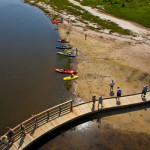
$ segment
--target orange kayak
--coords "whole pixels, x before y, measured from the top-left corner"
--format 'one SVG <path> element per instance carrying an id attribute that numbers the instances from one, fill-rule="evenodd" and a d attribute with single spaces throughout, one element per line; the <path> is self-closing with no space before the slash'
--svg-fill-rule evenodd
<path id="1" fill-rule="evenodd" d="M 64 21 L 60 20 L 54 20 L 53 19 L 52 24 L 62 23 Z"/>
<path id="2" fill-rule="evenodd" d="M 59 69 L 55 69 L 56 72 L 67 74 L 77 74 L 78 72 L 71 70 Z"/>

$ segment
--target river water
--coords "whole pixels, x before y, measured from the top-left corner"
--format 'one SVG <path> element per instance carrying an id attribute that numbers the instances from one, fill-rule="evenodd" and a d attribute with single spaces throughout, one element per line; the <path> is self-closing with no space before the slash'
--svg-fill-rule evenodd
<path id="1" fill-rule="evenodd" d="M 24 3 L 20 0 L 0 0 L 0 135 L 6 132 L 6 127 L 9 126 L 12 128 L 21 122 L 30 117 L 33 112 L 38 113 L 46 109 L 62 102 L 65 100 L 70 100 L 69 93 L 65 88 L 64 83 L 62 79 L 63 75 L 61 74 L 57 74 L 53 69 L 61 67 L 65 61 L 58 57 L 56 53 L 59 50 L 56 50 L 57 41 L 60 37 L 58 31 L 55 30 L 56 26 L 51 24 L 50 18 L 45 15 L 44 12 L 37 8 Z"/>

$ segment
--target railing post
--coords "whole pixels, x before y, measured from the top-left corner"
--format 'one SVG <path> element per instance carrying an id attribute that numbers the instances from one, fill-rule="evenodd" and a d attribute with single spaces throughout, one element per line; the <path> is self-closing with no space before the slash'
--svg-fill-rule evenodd
<path id="1" fill-rule="evenodd" d="M 72 100 L 71 103 L 70 112 L 72 112 Z"/>
<path id="2" fill-rule="evenodd" d="M 47 123 L 49 120 L 49 110 L 48 112 Z"/>
<path id="3" fill-rule="evenodd" d="M 61 105 L 59 108 L 59 118 L 61 114 Z"/>

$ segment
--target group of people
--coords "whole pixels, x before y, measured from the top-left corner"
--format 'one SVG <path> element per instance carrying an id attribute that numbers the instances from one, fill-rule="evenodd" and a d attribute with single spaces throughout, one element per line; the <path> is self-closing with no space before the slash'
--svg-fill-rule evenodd
<path id="1" fill-rule="evenodd" d="M 146 86 L 148 85 L 144 86 L 142 92 L 141 93 L 141 97 L 144 98 L 145 98 L 146 94 L 148 90 L 148 86 Z M 122 91 L 118 86 L 117 89 L 117 95 L 116 100 L 119 101 L 122 93 Z M 98 110 L 99 108 L 100 103 L 101 105 L 101 110 L 103 106 L 102 95 L 100 95 L 98 101 Z M 110 84 L 110 92 L 113 92 L 113 88 L 115 84 L 113 80 L 112 80 Z M 93 103 L 93 107 L 95 107 L 96 98 L 95 94 L 92 98 Z"/>
<path id="2" fill-rule="evenodd" d="M 0 144 L 3 144 L 8 147 L 9 145 L 14 143 L 15 140 L 14 133 L 13 129 L 9 128 L 11 127 L 7 127 L 7 134 L 5 135 L 0 137 Z M 22 122 L 20 125 L 21 137 L 25 137 L 27 133 L 25 127 L 25 126 Z M 36 114 L 32 114 L 32 116 L 35 128 L 39 127 L 38 126 Z"/>

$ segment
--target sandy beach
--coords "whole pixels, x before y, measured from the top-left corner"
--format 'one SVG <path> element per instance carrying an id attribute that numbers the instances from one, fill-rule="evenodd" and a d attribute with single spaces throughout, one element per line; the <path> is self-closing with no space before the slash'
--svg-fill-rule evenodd
<path id="1" fill-rule="evenodd" d="M 91 30 L 87 30 L 83 28 L 70 25 L 66 23 L 60 25 L 59 30 L 61 37 L 71 41 L 70 43 L 73 47 L 78 49 L 78 55 L 72 65 L 72 67 L 78 71 L 79 78 L 77 83 L 73 83 L 73 88 L 75 93 L 80 99 L 80 101 L 86 101 L 90 100 L 94 94 L 98 97 L 101 93 L 105 97 L 109 97 L 113 95 L 111 95 L 109 85 L 112 79 L 115 83 L 114 89 L 114 96 L 116 96 L 116 91 L 118 86 L 122 89 L 123 95 L 141 92 L 143 86 L 146 85 L 150 86 L 150 46 L 146 44 L 132 40 L 121 38 L 116 37 L 102 33 L 99 33 Z M 150 118 L 149 113 L 150 113 L 150 109 L 145 110 L 141 110 L 117 115 L 109 116 L 102 119 L 106 120 L 116 128 L 133 131 L 141 132 L 150 133 L 149 122 Z M 85 34 L 87 34 L 87 38 L 85 41 Z"/>
<path id="2" fill-rule="evenodd" d="M 124 38 L 121 36 L 116 36 L 88 29 L 80 24 L 73 24 L 67 21 L 68 16 L 64 13 L 62 16 L 64 20 L 63 24 L 60 24 L 59 27 L 60 36 L 65 39 L 71 41 L 69 45 L 72 45 L 74 50 L 77 48 L 78 50 L 78 54 L 72 64 L 72 68 L 78 71 L 78 75 L 79 77 L 77 83 L 73 82 L 73 86 L 71 90 L 73 92 L 79 97 L 80 101 L 86 101 L 90 100 L 94 94 L 98 98 L 99 95 L 103 95 L 105 97 L 116 96 L 117 87 L 120 87 L 122 90 L 122 95 L 137 93 L 141 92 L 144 85 L 148 85 L 150 88 L 150 45 L 143 40 L 138 41 L 128 38 Z M 150 129 L 149 125 L 150 119 L 149 112 L 150 114 L 150 108 L 144 109 L 144 108 L 138 111 L 134 110 L 130 112 L 106 117 L 102 118 L 105 120 L 115 128 L 131 131 L 141 132 L 150 134 Z M 51 9 L 50 6 L 41 3 L 37 4 L 41 7 L 42 6 L 52 13 L 57 13 Z M 114 89 L 114 93 L 110 93 L 110 89 L 109 85 L 112 79 L 115 83 Z M 85 34 L 87 35 L 85 40 Z M 144 38 L 148 40 L 148 37 Z"/>

